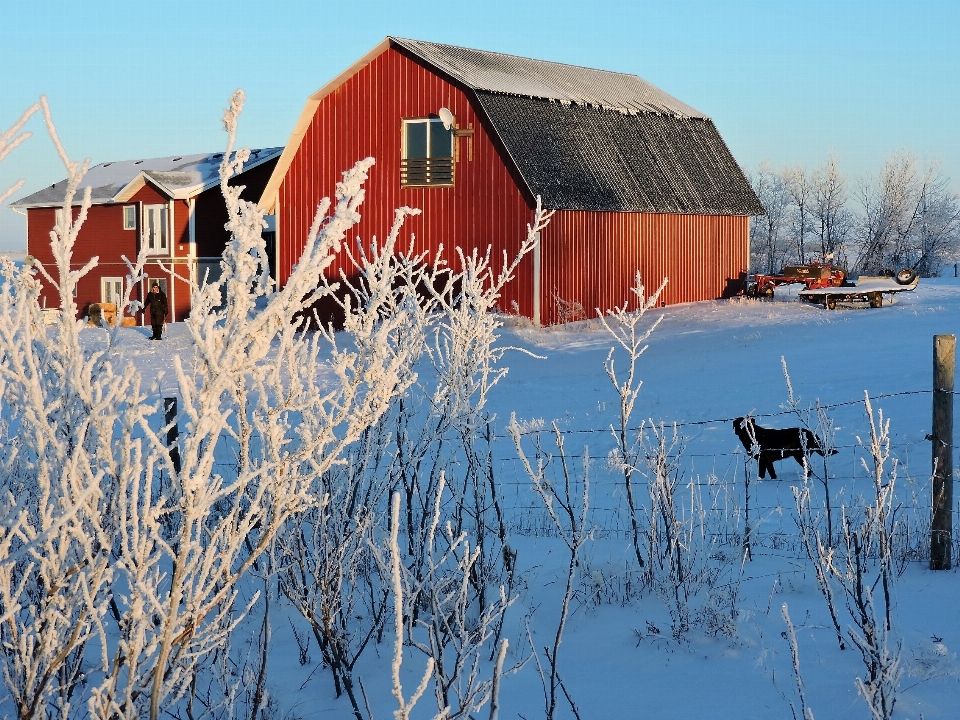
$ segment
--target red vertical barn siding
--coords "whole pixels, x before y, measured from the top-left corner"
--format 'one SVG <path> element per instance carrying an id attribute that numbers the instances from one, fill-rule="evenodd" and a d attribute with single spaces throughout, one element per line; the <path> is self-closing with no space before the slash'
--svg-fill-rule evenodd
<path id="1" fill-rule="evenodd" d="M 434 257 L 442 244 L 445 259 L 456 268 L 461 267 L 454 249 L 457 245 L 467 253 L 477 247 L 483 254 L 490 245 L 495 267 L 501 267 L 503 250 L 514 256 L 533 213 L 500 157 L 496 148 L 462 90 L 392 48 L 379 55 L 321 101 L 279 189 L 279 281 L 284 284 L 299 257 L 317 206 L 323 196 L 332 196 L 343 172 L 360 159 L 372 156 L 377 160 L 365 185 L 365 201 L 360 211 L 363 218 L 347 239 L 352 247 L 358 237 L 368 244 L 374 236 L 382 241 L 392 224 L 395 207 L 408 206 L 422 209 L 422 215 L 407 219 L 400 244 L 405 251 L 411 233 L 417 238 L 416 249 Z M 459 138 L 459 159 L 455 167 L 455 186 L 449 187 L 400 189 L 401 119 L 435 115 L 441 106 L 452 110 L 461 129 L 474 128 L 473 138 Z M 526 259 L 520 268 L 518 282 L 511 283 L 501 300 L 501 308 L 509 310 L 516 301 L 522 314 L 532 314 L 532 260 Z M 335 278 L 341 267 L 349 274 L 353 273 L 343 252 L 328 273 Z"/>
<path id="2" fill-rule="evenodd" d="M 568 302 L 579 302 L 588 317 L 594 317 L 597 309 L 603 311 L 628 303 L 631 308 L 636 308 L 635 298 L 630 291 L 636 271 L 640 271 L 647 293 L 653 293 L 665 277 L 669 280 L 660 301 L 667 304 L 722 298 L 747 269 L 748 245 L 748 217 L 665 214 L 558 211 L 543 234 L 541 297 L 544 322 L 551 323 L 559 321 L 554 295 Z"/>

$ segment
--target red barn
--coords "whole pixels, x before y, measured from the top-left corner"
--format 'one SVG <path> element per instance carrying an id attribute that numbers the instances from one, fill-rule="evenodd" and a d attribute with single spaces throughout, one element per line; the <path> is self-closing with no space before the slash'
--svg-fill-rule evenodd
<path id="1" fill-rule="evenodd" d="M 98 265 L 79 281 L 76 300 L 80 309 L 91 303 L 116 303 L 122 296 L 124 279 L 128 272 L 123 256 L 134 262 L 141 247 L 147 247 L 149 258 L 146 270 L 150 283 L 157 281 L 167 294 L 170 308 L 168 321 L 184 320 L 191 308 L 190 281 L 202 280 L 206 273 L 219 277 L 221 256 L 229 235 L 224 228 L 227 216 L 219 185 L 219 168 L 223 153 L 206 154 L 103 163 L 87 170 L 74 201 L 73 213 L 76 218 L 85 188 L 91 188 L 91 205 L 74 247 L 71 268 L 80 270 L 94 255 L 99 257 Z M 49 236 L 64 202 L 66 179 L 10 204 L 27 216 L 27 251 L 50 271 L 55 270 Z M 254 200 L 260 197 L 283 148 L 253 150 L 244 171 L 230 182 L 245 185 L 244 198 Z M 44 307 L 59 307 L 59 297 L 45 283 L 39 300 Z M 148 289 L 138 287 L 130 297 L 142 300 Z"/>
<path id="2" fill-rule="evenodd" d="M 541 238 L 541 249 L 523 261 L 501 304 L 545 324 L 559 321 L 558 300 L 581 304 L 588 314 L 626 302 L 637 269 L 650 289 L 670 277 L 663 301 L 668 304 L 719 298 L 738 288 L 748 266 L 749 218 L 764 211 L 710 118 L 635 76 L 420 41 L 388 38 L 309 98 L 260 201 L 261 207 L 276 214 L 277 239 L 274 266 L 282 284 L 298 260 L 319 199 L 332 195 L 342 172 L 367 155 L 377 159 L 368 182 L 358 235 L 365 241 L 386 235 L 395 206 L 421 207 L 422 214 L 406 221 L 423 251 L 439 247 L 516 252 L 539 195 L 545 208 L 558 211 Z M 457 261 L 448 249 L 446 260 Z"/>

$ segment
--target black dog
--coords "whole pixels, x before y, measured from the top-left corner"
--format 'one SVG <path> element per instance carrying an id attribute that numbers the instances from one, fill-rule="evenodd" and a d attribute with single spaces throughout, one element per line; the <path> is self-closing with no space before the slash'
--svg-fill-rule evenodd
<path id="1" fill-rule="evenodd" d="M 809 429 L 796 427 L 783 429 L 774 429 L 758 426 L 751 417 L 740 417 L 733 421 L 734 431 L 751 457 L 758 460 L 760 478 L 764 478 L 768 470 L 772 480 L 777 478 L 773 463 L 791 456 L 802 466 L 804 462 L 804 447 L 808 455 L 815 452 L 823 456 L 824 451 L 816 436 Z M 754 453 L 754 443 L 759 447 L 759 455 Z M 829 454 L 836 454 L 838 450 L 830 449 Z"/>

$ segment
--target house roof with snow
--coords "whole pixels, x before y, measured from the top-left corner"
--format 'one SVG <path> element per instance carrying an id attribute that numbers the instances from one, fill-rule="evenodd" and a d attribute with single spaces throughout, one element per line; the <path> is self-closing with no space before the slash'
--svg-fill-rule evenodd
<path id="1" fill-rule="evenodd" d="M 261 199 L 261 206 L 269 207 L 321 100 L 387 49 L 394 48 L 463 89 L 474 101 L 475 110 L 489 121 L 489 127 L 502 144 L 506 162 L 513 165 L 531 196 L 540 196 L 545 208 L 570 210 L 735 215 L 763 215 L 763 208 L 710 118 L 635 75 L 593 69 L 435 43 L 390 37 L 310 97 Z"/>
<path id="2" fill-rule="evenodd" d="M 184 199 L 192 197 L 219 184 L 219 169 L 224 153 L 213 153 L 102 163 L 88 169 L 81 182 L 73 204 L 79 204 L 85 189 L 91 187 L 91 201 L 93 205 L 126 202 L 148 182 L 172 199 Z M 15 208 L 47 207 L 62 205 L 68 183 L 65 179 L 10 204 Z M 249 161 L 243 166 L 246 171 L 280 156 L 283 147 L 252 150 Z"/>

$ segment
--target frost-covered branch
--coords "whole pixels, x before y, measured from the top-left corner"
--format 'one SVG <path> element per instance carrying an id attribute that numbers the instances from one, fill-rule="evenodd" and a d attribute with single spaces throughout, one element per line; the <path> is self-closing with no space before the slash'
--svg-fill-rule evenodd
<path id="1" fill-rule="evenodd" d="M 605 370 L 619 397 L 619 424 L 610 428 L 616 443 L 614 461 L 622 471 L 631 524 L 634 551 L 639 567 L 644 568 L 640 523 L 633 488 L 633 476 L 639 464 L 641 438 L 643 434 L 643 424 L 636 432 L 630 427 L 636 400 L 643 383 L 637 377 L 637 362 L 648 346 L 646 342 L 663 319 L 662 315 L 643 330 L 644 313 L 656 306 L 667 282 L 665 278 L 657 290 L 648 298 L 638 270 L 632 291 L 637 298 L 637 310 L 628 312 L 629 303 L 607 311 L 606 316 L 597 308 L 597 312 L 605 328 L 619 346 L 626 351 L 628 360 L 626 374 L 622 381 L 618 375 L 615 360 L 615 347 L 611 348 L 604 363 Z"/>
<path id="2" fill-rule="evenodd" d="M 557 628 L 552 645 L 544 648 L 549 670 L 549 678 L 544 678 L 545 714 L 547 720 L 553 720 L 557 709 L 558 691 L 562 691 L 576 716 L 577 710 L 560 677 L 558 659 L 559 651 L 570 612 L 582 549 L 593 537 L 593 529 L 587 522 L 589 514 L 589 456 L 585 448 L 582 475 L 579 479 L 580 492 L 576 493 L 577 480 L 573 478 L 565 451 L 563 436 L 554 422 L 553 431 L 559 459 L 559 471 L 562 476 L 562 489 L 548 479 L 545 472 L 549 462 L 537 444 L 536 452 L 536 467 L 531 463 L 522 444 L 522 432 L 514 414 L 507 429 L 513 440 L 522 464 L 545 508 L 569 551 L 565 588 L 561 604 Z"/>
<path id="3" fill-rule="evenodd" d="M 40 103 L 36 103 L 25 110 L 18 120 L 7 130 L 0 135 L 0 163 L 14 149 L 32 136 L 32 132 L 21 132 L 30 117 L 40 109 Z M 23 186 L 26 180 L 20 180 L 4 190 L 0 190 L 0 205 Z"/>

